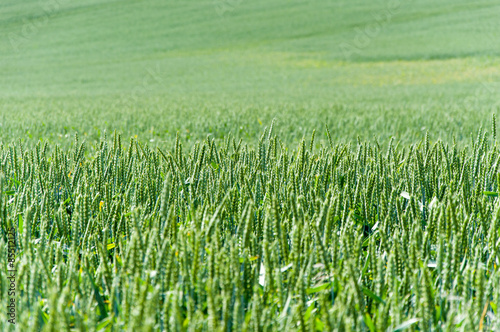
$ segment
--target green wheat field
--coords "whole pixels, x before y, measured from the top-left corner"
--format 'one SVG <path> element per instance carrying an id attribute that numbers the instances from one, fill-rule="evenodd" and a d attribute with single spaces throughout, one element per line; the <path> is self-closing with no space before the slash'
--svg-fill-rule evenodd
<path id="1" fill-rule="evenodd" d="M 0 331 L 283 331 L 500 331 L 500 139 L 497 135 L 497 119 L 500 109 L 500 5 L 499 1 L 361 0 L 310 1 L 288 0 L 2 0 L 0 4 Z"/>

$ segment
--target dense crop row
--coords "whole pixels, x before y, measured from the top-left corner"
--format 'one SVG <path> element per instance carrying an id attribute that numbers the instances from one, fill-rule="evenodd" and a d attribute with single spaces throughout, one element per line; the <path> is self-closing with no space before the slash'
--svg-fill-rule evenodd
<path id="1" fill-rule="evenodd" d="M 360 330 L 381 331 L 397 329 L 427 330 L 500 330 L 500 278 L 500 206 L 494 194 L 499 188 L 500 155 L 496 140 L 481 131 L 468 148 L 462 149 L 439 142 L 431 144 L 428 138 L 416 145 L 401 147 L 392 141 L 387 148 L 376 143 L 358 142 L 357 146 L 328 143 L 326 147 L 315 149 L 314 138 L 303 140 L 294 152 L 284 147 L 270 129 L 264 133 L 255 149 L 228 138 L 220 142 L 208 139 L 194 146 L 190 153 L 184 152 L 178 140 L 171 151 L 152 150 L 133 139 L 125 145 L 117 134 L 86 153 L 86 144 L 75 140 L 73 150 L 40 144 L 29 150 L 18 144 L 0 148 L 1 193 L 0 212 L 0 329 L 7 330 L 7 229 L 16 229 L 17 331 L 119 330 L 216 331 L 273 331 Z"/>

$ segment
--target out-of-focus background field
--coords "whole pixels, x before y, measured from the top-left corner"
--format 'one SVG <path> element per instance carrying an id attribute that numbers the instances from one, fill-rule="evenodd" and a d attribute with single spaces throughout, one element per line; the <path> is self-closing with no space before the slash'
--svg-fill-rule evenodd
<path id="1" fill-rule="evenodd" d="M 471 134 L 481 126 L 488 126 L 491 113 L 500 106 L 500 3 L 496 1 L 366 1 L 230 0 L 224 1 L 48 0 L 3 0 L 0 5 L 0 139 L 5 142 L 21 139 L 30 142 L 40 138 L 64 145 L 71 144 L 75 131 L 94 143 L 107 129 L 169 147 L 176 131 L 187 144 L 210 134 L 220 138 L 230 133 L 251 143 L 275 119 L 275 130 L 283 141 L 292 144 L 315 129 L 324 133 L 325 123 L 329 126 L 335 140 L 344 142 L 357 138 L 387 140 L 393 136 L 403 142 L 415 142 L 428 132 L 432 140 L 442 139 L 450 142 L 454 135 L 458 142 L 468 143 Z"/>

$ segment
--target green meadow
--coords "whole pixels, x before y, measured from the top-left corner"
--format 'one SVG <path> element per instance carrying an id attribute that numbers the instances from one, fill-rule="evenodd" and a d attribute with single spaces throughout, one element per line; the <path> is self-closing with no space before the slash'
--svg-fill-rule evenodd
<path id="1" fill-rule="evenodd" d="M 275 118 L 281 139 L 295 143 L 314 129 L 324 131 L 324 124 L 328 124 L 336 140 L 355 140 L 357 136 L 368 139 L 378 136 L 386 142 L 392 136 L 407 143 L 422 138 L 428 130 L 433 138 L 468 140 L 480 125 L 485 125 L 499 102 L 500 5 L 495 1 L 366 1 L 304 2 L 300 1 L 184 1 L 182 5 L 171 1 L 86 1 L 56 0 L 16 2 L 7 0 L 2 3 L 0 13 L 0 97 L 2 109 L 2 139 L 9 141 L 16 139 L 41 138 L 60 143 L 65 142 L 64 135 L 79 132 L 95 142 L 105 128 L 108 132 L 117 130 L 127 136 L 136 135 L 143 140 L 170 141 L 178 130 L 183 139 L 203 139 L 208 133 L 220 138 L 229 134 L 254 141 Z"/>

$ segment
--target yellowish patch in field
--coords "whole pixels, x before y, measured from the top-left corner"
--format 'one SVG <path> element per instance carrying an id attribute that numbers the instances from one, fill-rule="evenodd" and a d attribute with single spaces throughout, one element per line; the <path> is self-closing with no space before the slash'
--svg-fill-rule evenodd
<path id="1" fill-rule="evenodd" d="M 458 83 L 477 83 L 498 82 L 500 78 L 500 58 L 462 58 L 427 60 L 414 60 L 363 62 L 350 62 L 325 59 L 326 55 L 313 53 L 307 54 L 293 54 L 284 52 L 258 53 L 251 52 L 244 54 L 243 58 L 252 63 L 272 67 L 279 67 L 291 70 L 304 70 L 311 71 L 315 77 L 328 76 L 329 83 L 351 85 L 369 85 L 374 86 L 397 85 L 428 85 Z M 314 74 L 315 70 L 321 71 L 320 75 Z"/>
<path id="2" fill-rule="evenodd" d="M 296 68 L 311 69 L 317 68 L 332 75 L 331 80 L 340 83 L 352 85 L 370 85 L 374 86 L 395 85 L 432 85 L 437 84 L 460 83 L 498 82 L 500 78 L 500 59 L 495 59 L 461 58 L 457 59 L 435 60 L 403 61 L 367 62 L 352 62 L 330 61 L 314 59 L 302 59 L 296 60 L 288 59 L 282 64 Z"/>

